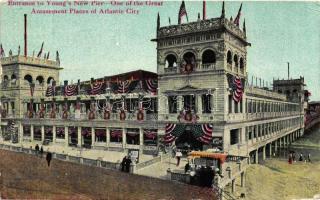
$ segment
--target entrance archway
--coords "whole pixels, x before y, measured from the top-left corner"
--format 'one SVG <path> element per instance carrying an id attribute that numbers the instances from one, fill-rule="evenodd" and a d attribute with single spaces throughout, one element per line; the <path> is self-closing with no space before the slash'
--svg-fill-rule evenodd
<path id="1" fill-rule="evenodd" d="M 177 148 L 185 151 L 192 150 L 203 150 L 203 143 L 196 138 L 192 130 L 188 130 L 186 129 L 181 135 L 181 136 L 176 139 L 175 143 L 177 147 Z"/>

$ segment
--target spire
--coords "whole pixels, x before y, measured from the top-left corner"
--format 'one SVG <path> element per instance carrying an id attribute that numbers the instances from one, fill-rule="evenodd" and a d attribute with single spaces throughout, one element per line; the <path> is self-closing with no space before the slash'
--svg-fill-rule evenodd
<path id="1" fill-rule="evenodd" d="M 221 18 L 225 18 L 225 3 L 223 0 L 222 7 Z"/>
<path id="2" fill-rule="evenodd" d="M 169 16 L 168 21 L 169 19 L 169 25 L 171 25 L 171 20 Z"/>
<path id="3" fill-rule="evenodd" d="M 230 22 L 233 22 L 233 19 L 231 15 L 230 20 Z"/>
<path id="4" fill-rule="evenodd" d="M 200 13 L 198 13 L 198 21 L 202 20 L 200 18 Z"/>
<path id="5" fill-rule="evenodd" d="M 239 25 L 240 20 L 242 5 L 242 3 L 241 3 L 238 13 L 234 21 L 234 25 L 235 23 L 238 27 Z"/>
<path id="6" fill-rule="evenodd" d="M 2 44 L 0 44 L 0 58 L 5 57 L 5 52 L 3 48 Z"/>
<path id="7" fill-rule="evenodd" d="M 246 36 L 246 29 L 245 20 L 244 18 L 243 27 L 243 31 Z"/>
<path id="8" fill-rule="evenodd" d="M 158 11 L 157 22 L 157 30 L 161 29 L 160 28 L 160 16 Z"/>
<path id="9" fill-rule="evenodd" d="M 41 48 L 37 56 L 37 58 L 40 58 L 43 50 L 44 42 L 43 42 L 41 46 Z"/>

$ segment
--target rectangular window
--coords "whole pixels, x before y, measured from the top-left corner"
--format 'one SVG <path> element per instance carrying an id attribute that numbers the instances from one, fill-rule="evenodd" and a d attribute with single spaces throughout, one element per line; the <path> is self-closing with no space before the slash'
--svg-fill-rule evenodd
<path id="1" fill-rule="evenodd" d="M 184 99 L 183 105 L 185 110 L 195 110 L 195 96 L 193 95 L 185 95 L 187 96 L 183 96 L 183 101 Z"/>
<path id="2" fill-rule="evenodd" d="M 230 130 L 230 144 L 233 145 L 239 143 L 239 129 L 232 129 L 234 130 Z"/>
<path id="3" fill-rule="evenodd" d="M 177 97 L 175 96 L 169 96 L 168 99 L 169 113 L 177 113 Z"/>
<path id="4" fill-rule="evenodd" d="M 202 98 L 202 107 L 203 113 L 211 113 L 212 108 L 211 107 L 211 103 L 213 99 L 212 100 L 212 95 L 203 94 L 201 100 Z"/>

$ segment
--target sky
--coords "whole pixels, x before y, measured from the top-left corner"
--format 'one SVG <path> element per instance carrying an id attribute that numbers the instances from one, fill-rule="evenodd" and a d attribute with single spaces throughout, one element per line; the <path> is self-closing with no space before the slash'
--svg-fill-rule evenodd
<path id="1" fill-rule="evenodd" d="M 55 60 L 55 51 L 59 50 L 62 70 L 60 74 L 60 80 L 88 80 L 92 77 L 97 78 L 109 75 L 140 69 L 156 72 L 157 65 L 156 60 L 156 43 L 149 41 L 156 36 L 156 18 L 159 11 L 161 19 L 161 26 L 167 26 L 169 16 L 172 24 L 177 24 L 179 8 L 181 1 L 164 1 L 162 6 L 145 6 L 133 7 L 139 10 L 139 14 L 111 15 L 79 15 L 74 14 L 56 15 L 31 14 L 32 7 L 7 6 L 7 2 L 2 0 L 0 7 L 0 40 L 7 54 L 10 48 L 15 55 L 20 44 L 23 48 L 23 13 L 28 14 L 28 54 L 32 55 L 33 50 L 37 54 L 44 40 L 44 52 L 50 51 L 50 58 Z M 247 62 L 247 69 L 250 76 L 259 77 L 270 83 L 273 78 L 287 78 L 287 62 L 290 62 L 290 78 L 297 78 L 304 75 L 307 88 L 312 92 L 311 100 L 320 100 L 320 3 L 310 2 L 243 2 L 240 22 L 246 19 L 247 39 L 253 46 L 248 47 Z M 197 20 L 197 14 L 202 12 L 202 2 L 185 1 L 189 22 Z M 207 1 L 207 18 L 220 17 L 222 2 L 214 1 Z M 226 16 L 235 18 L 241 2 L 237 1 L 229 2 L 225 2 Z M 66 9 L 58 6 L 54 7 L 42 6 L 35 9 Z M 117 9 L 122 7 L 109 5 L 104 8 Z M 82 7 L 82 9 L 89 9 L 93 7 Z"/>

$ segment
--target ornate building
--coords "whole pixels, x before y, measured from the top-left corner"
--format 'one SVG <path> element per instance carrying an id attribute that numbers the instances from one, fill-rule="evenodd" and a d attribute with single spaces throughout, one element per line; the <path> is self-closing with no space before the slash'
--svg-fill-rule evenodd
<path id="1" fill-rule="evenodd" d="M 281 80 L 274 81 L 274 88 L 260 88 L 249 85 L 247 74 L 247 47 L 251 45 L 247 40 L 245 23 L 242 29 L 233 21 L 225 19 L 224 8 L 220 17 L 182 24 L 160 27 L 160 19 L 158 15 L 157 37 L 151 41 L 157 42 L 157 74 L 141 70 L 110 76 L 74 83 L 65 82 L 58 87 L 60 66 L 59 62 L 25 56 L 10 56 L 1 59 L 3 71 L 1 88 L 2 114 L 1 128 L 4 133 L 9 120 L 15 120 L 20 142 L 38 140 L 38 141 L 49 140 L 56 145 L 75 146 L 83 148 L 95 148 L 122 151 L 128 149 L 139 149 L 142 153 L 156 152 L 160 143 L 175 144 L 178 148 L 199 149 L 205 150 L 210 148 L 236 155 L 251 156 L 257 163 L 260 155 L 264 158 L 279 147 L 292 141 L 303 134 L 304 126 L 303 120 L 304 116 L 304 78 L 293 81 L 288 80 L 285 85 Z M 293 94 L 288 95 L 283 92 L 292 89 Z"/>

